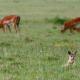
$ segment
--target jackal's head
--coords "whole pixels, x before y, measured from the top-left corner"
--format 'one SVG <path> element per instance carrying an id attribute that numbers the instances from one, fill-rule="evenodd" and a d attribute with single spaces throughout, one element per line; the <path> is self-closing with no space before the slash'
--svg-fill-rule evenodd
<path id="1" fill-rule="evenodd" d="M 74 52 L 68 51 L 68 56 L 69 54 L 68 59 L 68 64 L 73 64 L 75 62 L 75 58 L 77 51 Z"/>
<path id="2" fill-rule="evenodd" d="M 68 51 L 68 60 L 66 64 L 65 63 L 64 67 L 68 67 L 68 66 L 73 64 L 75 61 L 75 59 L 77 51 L 74 52 Z"/>

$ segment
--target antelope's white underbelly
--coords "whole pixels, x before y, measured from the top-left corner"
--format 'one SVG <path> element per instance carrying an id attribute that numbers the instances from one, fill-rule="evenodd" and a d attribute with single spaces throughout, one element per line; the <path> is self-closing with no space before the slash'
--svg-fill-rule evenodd
<path id="1" fill-rule="evenodd" d="M 15 19 L 10 19 L 12 20 L 4 20 L 3 22 L 4 24 L 8 24 L 13 23 L 13 20 Z"/>
<path id="2" fill-rule="evenodd" d="M 11 21 L 5 21 L 2 23 L 7 24 L 11 23 L 9 22 Z"/>

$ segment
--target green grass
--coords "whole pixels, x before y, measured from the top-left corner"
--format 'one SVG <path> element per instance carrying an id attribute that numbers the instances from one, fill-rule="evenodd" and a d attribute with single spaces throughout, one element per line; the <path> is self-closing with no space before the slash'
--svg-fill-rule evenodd
<path id="1" fill-rule="evenodd" d="M 50 23 L 57 25 L 63 25 L 64 23 L 65 22 L 71 19 L 60 17 L 56 16 L 55 18 L 47 19 L 45 19 L 45 22 Z"/>
<path id="2" fill-rule="evenodd" d="M 56 16 L 59 16 L 63 18 L 70 18 L 68 19 L 75 17 L 80 16 L 80 7 L 79 0 L 56 0 L 0 0 L 0 16 L 1 18 L 6 15 L 12 14 L 16 14 L 21 16 L 21 21 L 20 26 L 21 32 L 17 34 L 15 32 L 13 28 L 12 33 L 9 32 L 5 33 L 4 34 L 0 28 L 0 80 L 80 80 L 80 75 L 79 77 L 80 69 L 80 34 L 76 32 L 73 34 L 71 34 L 68 30 L 66 33 L 62 34 L 60 32 L 61 26 L 59 25 L 54 24 L 44 21 L 47 19 L 55 19 Z M 67 53 L 69 49 L 70 50 L 74 51 L 77 50 L 78 52 L 76 56 L 76 63 L 68 68 L 61 67 L 66 63 L 68 55 Z"/>

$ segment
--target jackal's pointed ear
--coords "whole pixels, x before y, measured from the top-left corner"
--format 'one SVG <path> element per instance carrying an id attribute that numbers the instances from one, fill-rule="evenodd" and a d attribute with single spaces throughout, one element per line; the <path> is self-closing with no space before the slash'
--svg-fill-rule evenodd
<path id="1" fill-rule="evenodd" d="M 68 51 L 69 56 L 71 53 L 71 51 Z"/>
<path id="2" fill-rule="evenodd" d="M 74 54 L 76 55 L 77 51 L 76 50 Z"/>

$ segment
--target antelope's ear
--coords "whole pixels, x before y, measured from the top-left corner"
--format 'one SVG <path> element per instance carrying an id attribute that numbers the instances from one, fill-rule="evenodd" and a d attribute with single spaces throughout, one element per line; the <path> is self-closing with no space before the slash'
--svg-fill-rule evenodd
<path id="1" fill-rule="evenodd" d="M 71 51 L 68 51 L 69 56 L 71 53 Z"/>

